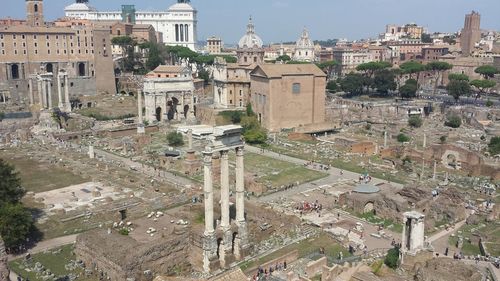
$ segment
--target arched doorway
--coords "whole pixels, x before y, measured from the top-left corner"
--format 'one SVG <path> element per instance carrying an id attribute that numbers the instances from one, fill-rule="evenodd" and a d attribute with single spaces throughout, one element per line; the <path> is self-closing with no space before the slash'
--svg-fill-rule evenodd
<path id="1" fill-rule="evenodd" d="M 183 111 L 184 118 L 187 118 L 187 115 L 189 111 L 189 105 L 185 105 Z"/>
<path id="2" fill-rule="evenodd" d="M 11 78 L 14 79 L 19 79 L 19 66 L 17 64 L 13 64 L 12 66 L 11 64 Z"/>
<path id="3" fill-rule="evenodd" d="M 85 76 L 85 64 L 83 63 L 78 63 L 78 75 L 81 76 Z"/>
<path id="4" fill-rule="evenodd" d="M 455 155 L 454 154 L 450 154 L 445 158 L 447 159 L 446 163 L 447 161 L 447 166 L 450 168 L 457 169 L 457 160 Z"/>
<path id="5" fill-rule="evenodd" d="M 131 96 L 135 96 L 133 92 L 129 92 L 129 94 L 127 95 Z"/>
<path id="6" fill-rule="evenodd" d="M 162 109 L 161 107 L 157 107 L 155 111 L 156 120 L 159 122 L 161 121 L 162 113 Z"/>
<path id="7" fill-rule="evenodd" d="M 53 64 L 51 63 L 47 63 L 46 66 L 46 72 L 51 73 L 53 73 Z"/>
<path id="8" fill-rule="evenodd" d="M 363 213 L 371 213 L 375 214 L 374 203 L 372 202 L 367 202 L 364 207 Z"/>

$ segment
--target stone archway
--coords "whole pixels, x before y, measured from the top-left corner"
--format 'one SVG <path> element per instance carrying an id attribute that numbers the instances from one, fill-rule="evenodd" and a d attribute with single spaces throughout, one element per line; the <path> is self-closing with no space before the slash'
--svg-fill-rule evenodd
<path id="1" fill-rule="evenodd" d="M 451 154 L 450 154 L 446 156 L 446 163 L 449 169 L 450 168 L 457 169 L 457 159 L 455 155 Z"/>
<path id="2" fill-rule="evenodd" d="M 374 204 L 375 203 L 370 201 L 368 202 L 364 205 L 363 213 L 371 213 L 375 214 Z"/>

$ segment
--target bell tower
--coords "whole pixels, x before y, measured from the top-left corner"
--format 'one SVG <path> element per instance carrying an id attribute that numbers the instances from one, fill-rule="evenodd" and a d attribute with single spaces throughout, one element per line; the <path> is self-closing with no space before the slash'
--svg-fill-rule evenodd
<path id="1" fill-rule="evenodd" d="M 31 26 L 43 26 L 44 24 L 43 9 L 43 0 L 26 0 L 27 20 L 27 24 Z"/>

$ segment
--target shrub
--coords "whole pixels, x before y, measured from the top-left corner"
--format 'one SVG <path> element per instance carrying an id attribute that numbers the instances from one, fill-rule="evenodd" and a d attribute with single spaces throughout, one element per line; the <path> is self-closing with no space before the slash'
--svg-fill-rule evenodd
<path id="1" fill-rule="evenodd" d="M 491 138 L 490 142 L 488 146 L 488 149 L 491 155 L 495 155 L 500 154 L 500 137 L 498 136 Z"/>
<path id="2" fill-rule="evenodd" d="M 370 123 L 368 123 L 365 125 L 365 129 L 367 130 L 371 130 L 372 126 Z"/>
<path id="3" fill-rule="evenodd" d="M 395 247 L 395 248 L 389 250 L 384 260 L 384 263 L 389 267 L 393 269 L 395 269 L 398 267 L 399 259 L 399 248 Z"/>
<path id="4" fill-rule="evenodd" d="M 129 230 L 127 228 L 123 228 L 119 230 L 119 234 L 126 236 L 129 235 Z"/>
<path id="5" fill-rule="evenodd" d="M 461 126 L 462 122 L 461 118 L 457 115 L 450 115 L 445 122 L 444 125 L 448 127 L 454 128 L 458 128 Z"/>
<path id="6" fill-rule="evenodd" d="M 232 124 L 239 124 L 241 121 L 243 114 L 243 112 L 239 111 L 223 111 L 218 114 L 224 117 L 224 119 L 230 120 Z"/>
<path id="7" fill-rule="evenodd" d="M 488 99 L 485 104 L 487 108 L 488 107 L 492 107 L 493 106 L 493 102 L 489 99 Z"/>
<path id="8" fill-rule="evenodd" d="M 419 116 L 411 116 L 408 121 L 408 124 L 412 127 L 416 128 L 420 128 L 422 126 L 423 122 L 422 118 Z"/>
<path id="9" fill-rule="evenodd" d="M 441 136 L 440 139 L 441 143 L 445 143 L 447 139 L 447 137 L 445 136 Z"/>
<path id="10" fill-rule="evenodd" d="M 182 146 L 184 143 L 183 137 L 181 133 L 175 132 L 170 132 L 167 136 L 167 141 L 170 146 Z"/>
<path id="11" fill-rule="evenodd" d="M 398 135 L 397 138 L 398 142 L 405 143 L 403 142 L 408 142 L 410 141 L 410 137 L 402 133 Z"/>

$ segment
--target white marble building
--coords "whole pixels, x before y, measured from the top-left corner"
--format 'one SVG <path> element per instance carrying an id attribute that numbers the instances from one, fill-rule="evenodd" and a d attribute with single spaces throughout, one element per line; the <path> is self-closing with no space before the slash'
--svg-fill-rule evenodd
<path id="1" fill-rule="evenodd" d="M 309 32 L 304 27 L 301 37 L 297 40 L 293 57 L 293 60 L 297 61 L 312 62 L 315 60 L 315 49 L 314 45 L 312 41 L 309 37 Z"/>
<path id="2" fill-rule="evenodd" d="M 177 45 L 188 47 L 195 51 L 197 39 L 197 10 L 190 5 L 190 0 L 177 0 L 177 3 L 171 6 L 165 11 L 136 11 L 134 16 L 135 20 L 135 24 L 145 24 L 152 25 L 156 31 L 162 33 L 163 41 L 166 45 L 176 46 Z M 122 11 L 98 11 L 84 0 L 77 0 L 77 2 L 65 7 L 65 16 L 73 18 L 90 20 L 95 21 L 127 21 L 123 18 L 125 13 Z"/>
<path id="3" fill-rule="evenodd" d="M 194 85 L 191 68 L 182 66 L 171 66 L 161 65 L 153 71 L 147 74 L 144 80 L 143 89 L 145 104 L 145 114 L 144 119 L 150 123 L 161 122 L 167 122 L 173 120 L 179 121 L 186 120 L 192 120 L 195 118 L 194 113 L 194 105 L 195 101 L 194 92 Z"/>

